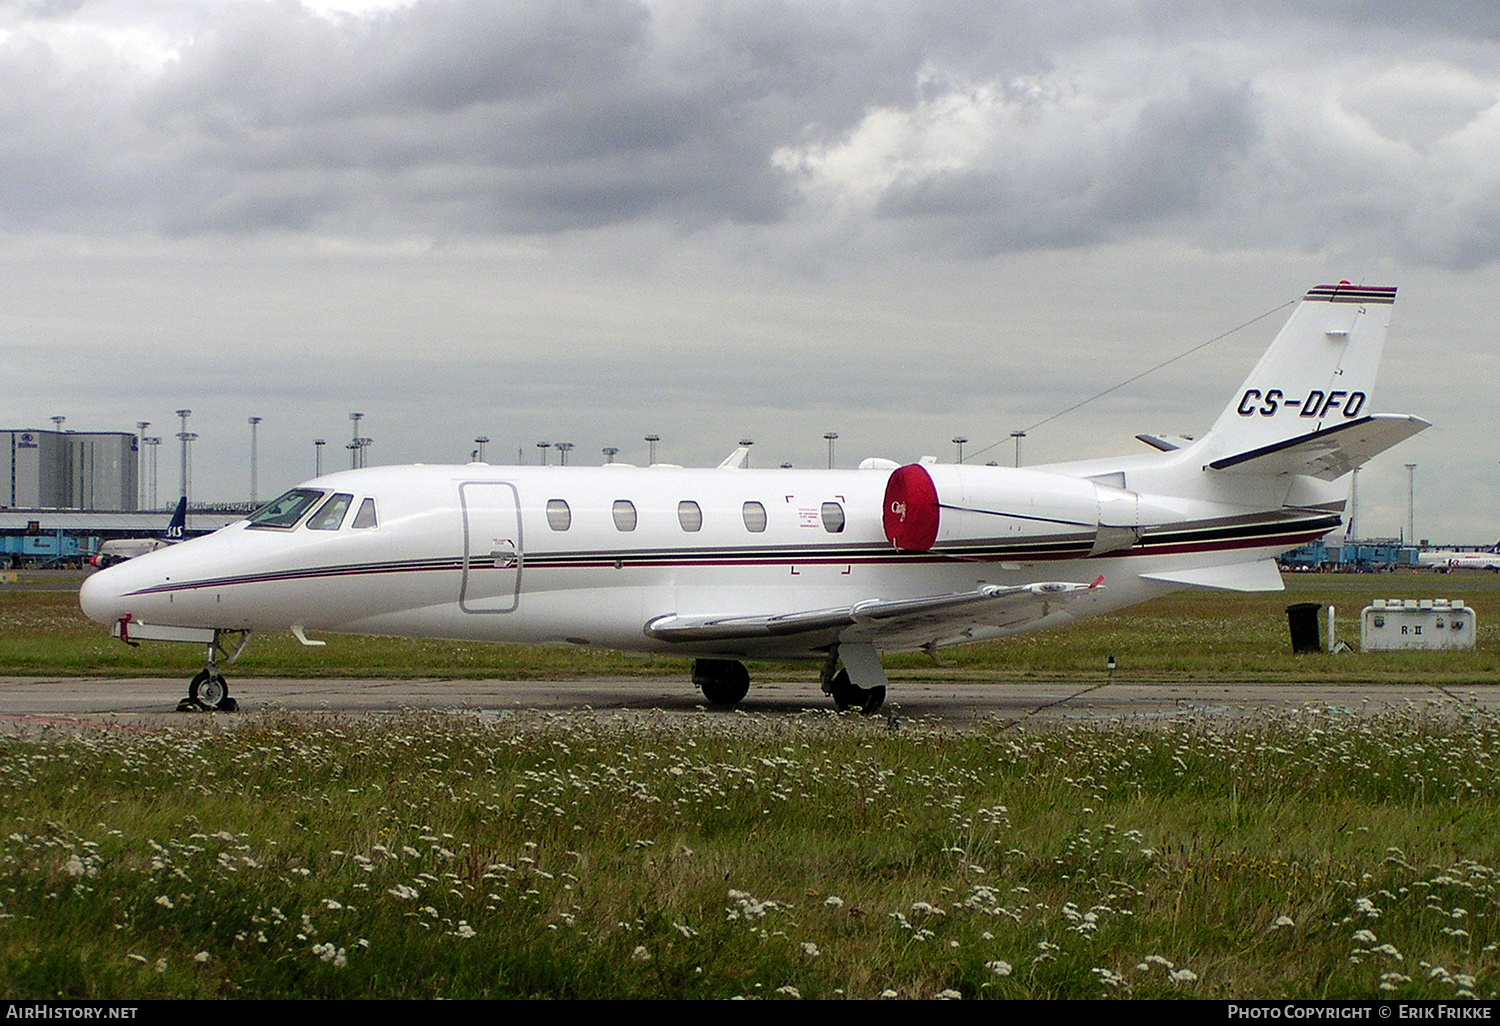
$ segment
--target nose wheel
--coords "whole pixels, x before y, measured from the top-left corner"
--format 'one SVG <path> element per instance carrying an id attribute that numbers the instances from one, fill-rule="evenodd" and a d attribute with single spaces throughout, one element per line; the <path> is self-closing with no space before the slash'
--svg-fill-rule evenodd
<path id="1" fill-rule="evenodd" d="M 229 696 L 227 681 L 217 670 L 206 668 L 194 677 L 190 684 L 188 697 L 179 704 L 179 711 L 203 711 L 214 710 L 228 712 L 237 711 L 238 707 L 236 700 Z"/>
<path id="2" fill-rule="evenodd" d="M 219 641 L 221 632 L 216 630 L 214 641 L 207 646 L 206 666 L 190 682 L 187 697 L 178 702 L 177 711 L 184 712 L 216 711 L 229 712 L 238 711 L 238 703 L 230 696 L 226 679 L 218 670 Z M 248 641 L 247 632 L 231 656 L 231 661 L 235 659 Z"/>

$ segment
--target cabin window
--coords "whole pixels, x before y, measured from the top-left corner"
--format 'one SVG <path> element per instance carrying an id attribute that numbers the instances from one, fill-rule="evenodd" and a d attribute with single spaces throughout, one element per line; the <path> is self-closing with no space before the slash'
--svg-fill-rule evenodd
<path id="1" fill-rule="evenodd" d="M 637 512 L 633 503 L 628 500 L 620 499 L 613 502 L 612 512 L 615 525 L 619 531 L 625 532 L 634 531 L 637 525 Z"/>
<path id="2" fill-rule="evenodd" d="M 353 529 L 372 529 L 378 526 L 375 501 L 372 497 L 365 497 L 362 502 L 351 525 Z"/>
<path id="3" fill-rule="evenodd" d="M 821 508 L 821 519 L 826 532 L 833 533 L 842 533 L 845 527 L 845 514 L 841 505 L 836 502 L 823 502 Z"/>
<path id="4" fill-rule="evenodd" d="M 308 520 L 307 525 L 308 530 L 335 531 L 339 529 L 353 500 L 353 495 L 346 493 L 337 493 L 325 502 Z"/>
<path id="5" fill-rule="evenodd" d="M 324 496 L 325 492 L 309 489 L 293 489 L 264 506 L 250 517 L 248 527 L 259 528 L 291 529 Z"/>
<path id="6" fill-rule="evenodd" d="M 683 500 L 678 503 L 678 518 L 684 532 L 697 532 L 701 530 L 703 520 L 701 508 L 695 501 Z"/>
<path id="7" fill-rule="evenodd" d="M 746 530 L 752 533 L 763 533 L 767 526 L 767 515 L 765 507 L 758 501 L 748 501 L 743 504 L 742 514 Z"/>
<path id="8" fill-rule="evenodd" d="M 555 531 L 567 531 L 571 524 L 571 512 L 569 504 L 565 500 L 558 498 L 548 500 L 546 507 L 547 520 L 550 528 Z"/>

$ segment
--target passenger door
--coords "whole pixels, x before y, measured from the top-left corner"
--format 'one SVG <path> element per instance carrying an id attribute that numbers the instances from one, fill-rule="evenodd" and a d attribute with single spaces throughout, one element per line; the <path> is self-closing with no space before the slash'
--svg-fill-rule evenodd
<path id="1" fill-rule="evenodd" d="M 459 602 L 461 611 L 472 614 L 500 614 L 513 612 L 518 608 L 524 553 L 518 492 L 511 482 L 462 482 L 459 487 L 464 520 L 464 550 L 463 571 Z"/>

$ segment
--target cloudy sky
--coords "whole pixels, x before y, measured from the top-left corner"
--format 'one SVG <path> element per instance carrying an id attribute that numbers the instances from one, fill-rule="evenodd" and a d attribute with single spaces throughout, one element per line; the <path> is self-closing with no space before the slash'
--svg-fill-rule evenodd
<path id="1" fill-rule="evenodd" d="M 1360 480 L 1365 532 L 1395 535 L 1405 525 L 1407 461 L 1416 463 L 1418 535 L 1458 543 L 1500 538 L 1496 302 L 1500 294 L 1500 12 L 1492 0 L 1405 5 L 1353 2 L 779 2 L 416 0 L 0 0 L 0 424 L 124 431 L 143 419 L 170 442 L 177 407 L 193 408 L 195 498 L 249 497 L 249 415 L 261 416 L 261 499 L 312 475 L 314 437 L 329 439 L 326 467 L 345 463 L 350 411 L 363 411 L 372 462 L 458 462 L 487 434 L 491 461 L 536 460 L 536 441 L 573 441 L 575 463 L 618 445 L 622 461 L 645 462 L 645 433 L 660 433 L 662 460 L 712 465 L 748 436 L 756 465 L 826 462 L 825 431 L 839 431 L 838 458 L 952 456 L 954 434 L 1008 463 L 1011 431 L 1027 427 L 1026 462 L 1139 451 L 1136 432 L 1200 433 L 1213 420 L 1285 316 L 1281 311 L 1073 413 L 1055 413 L 1278 307 L 1325 279 L 1401 286 L 1377 407 L 1429 418 L 1436 427 L 1375 461 Z M 176 489 L 176 451 L 162 446 L 161 501 Z"/>

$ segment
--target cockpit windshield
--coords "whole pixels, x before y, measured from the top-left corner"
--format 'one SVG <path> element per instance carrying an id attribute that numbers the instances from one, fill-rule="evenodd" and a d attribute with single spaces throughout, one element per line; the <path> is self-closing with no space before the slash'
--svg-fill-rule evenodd
<path id="1" fill-rule="evenodd" d="M 266 528 L 289 529 L 294 527 L 308 511 L 324 496 L 324 492 L 318 490 L 297 488 L 291 490 L 264 506 L 250 517 L 248 526 L 252 528 Z"/>

